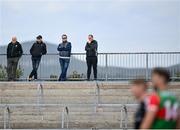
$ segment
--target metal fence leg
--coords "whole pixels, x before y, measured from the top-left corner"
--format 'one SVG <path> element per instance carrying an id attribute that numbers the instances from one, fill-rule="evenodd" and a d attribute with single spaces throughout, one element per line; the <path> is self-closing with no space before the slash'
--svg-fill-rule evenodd
<path id="1" fill-rule="evenodd" d="M 61 113 L 61 127 L 63 130 L 64 127 L 64 107 Z"/>
<path id="2" fill-rule="evenodd" d="M 148 81 L 149 77 L 149 71 L 148 73 L 149 69 L 149 64 L 148 66 L 149 62 L 148 63 L 149 58 L 148 53 L 146 53 L 146 81 Z"/>
<path id="3" fill-rule="evenodd" d="M 11 127 L 10 120 L 10 109 L 11 108 L 7 107 L 8 117 L 8 129 L 12 128 Z"/>
<path id="4" fill-rule="evenodd" d="M 97 112 L 97 108 L 100 103 L 100 88 L 98 82 L 96 81 L 95 95 L 95 114 Z"/>
<path id="5" fill-rule="evenodd" d="M 41 83 L 39 83 L 37 89 L 37 105 L 39 109 L 39 114 L 42 115 L 42 121 L 44 119 L 43 114 L 41 109 L 40 104 L 43 104 L 44 103 L 43 99 L 44 101 L 44 97 L 43 86 Z"/>
<path id="6" fill-rule="evenodd" d="M 4 108 L 4 129 L 8 129 L 6 128 L 10 129 L 11 128 L 10 119 L 10 110 L 8 106 Z"/>
<path id="7" fill-rule="evenodd" d="M 105 79 L 107 82 L 108 78 L 108 56 L 109 55 L 105 54 L 105 63 L 106 73 L 105 77 L 106 75 Z"/>
<path id="8" fill-rule="evenodd" d="M 123 111 L 121 107 L 120 114 L 120 129 L 122 129 L 123 125 L 123 112 L 122 114 Z"/>
<path id="9" fill-rule="evenodd" d="M 8 128 L 7 127 L 6 124 L 7 126 L 7 117 L 6 110 L 6 106 L 4 109 L 4 129 Z"/>
<path id="10" fill-rule="evenodd" d="M 64 107 L 61 113 L 61 128 L 64 129 L 65 119 L 65 111 L 66 113 L 66 127 L 69 128 L 69 110 L 67 106 L 65 107 Z"/>
<path id="11" fill-rule="evenodd" d="M 126 118 L 124 118 L 125 124 L 125 129 L 127 129 L 128 119 L 127 109 L 126 105 L 122 106 L 124 107 L 124 115 L 125 113 L 124 117 Z"/>

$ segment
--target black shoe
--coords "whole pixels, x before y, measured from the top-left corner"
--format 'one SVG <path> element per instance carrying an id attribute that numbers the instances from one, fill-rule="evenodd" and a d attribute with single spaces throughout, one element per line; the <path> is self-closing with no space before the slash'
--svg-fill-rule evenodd
<path id="1" fill-rule="evenodd" d="M 33 79 L 29 77 L 28 80 L 28 81 L 32 81 Z"/>

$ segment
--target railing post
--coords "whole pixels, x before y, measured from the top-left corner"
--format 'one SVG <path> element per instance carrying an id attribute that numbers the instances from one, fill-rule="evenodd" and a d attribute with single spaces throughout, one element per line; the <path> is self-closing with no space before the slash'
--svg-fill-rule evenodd
<path id="1" fill-rule="evenodd" d="M 97 108 L 100 103 L 100 88 L 98 82 L 96 81 L 95 95 L 95 101 L 94 105 L 95 103 L 95 107 L 94 111 L 97 112 Z"/>
<path id="2" fill-rule="evenodd" d="M 69 110 L 67 106 L 63 108 L 61 116 L 61 128 L 64 129 L 65 117 L 65 111 L 66 113 L 66 121 L 67 119 L 66 124 L 66 128 L 69 128 Z"/>
<path id="3" fill-rule="evenodd" d="M 106 74 L 105 77 L 106 75 L 105 79 L 107 82 L 108 78 L 108 54 L 105 54 L 105 65 L 106 71 L 105 69 Z"/>
<path id="4" fill-rule="evenodd" d="M 6 129 L 6 125 L 7 117 L 6 110 L 6 106 L 4 109 L 4 129 Z"/>
<path id="5" fill-rule="evenodd" d="M 127 109 L 126 105 L 123 106 L 125 117 L 124 122 L 125 120 L 125 129 L 127 129 L 128 119 Z"/>
<path id="6" fill-rule="evenodd" d="M 149 58 L 148 60 L 149 56 L 147 52 L 146 55 L 146 81 L 148 81 L 149 77 L 149 71 L 148 73 L 149 69 L 149 65 L 148 67 L 149 61 L 148 63 Z"/>
<path id="7" fill-rule="evenodd" d="M 39 114 L 42 115 L 41 106 L 40 108 L 40 104 L 43 104 L 44 103 L 43 99 L 44 100 L 43 85 L 40 83 L 39 82 L 37 89 L 37 105 L 39 109 Z M 43 120 L 43 116 L 42 116 L 42 120 Z"/>
<path id="8" fill-rule="evenodd" d="M 120 113 L 120 129 L 122 129 L 123 125 L 123 111 L 121 106 Z"/>
<path id="9" fill-rule="evenodd" d="M 8 129 L 6 128 L 10 129 L 10 125 L 11 127 L 10 122 L 10 110 L 8 106 L 7 105 L 4 109 L 4 129 Z"/>
<path id="10" fill-rule="evenodd" d="M 127 123 L 128 119 L 127 121 L 128 116 L 127 118 L 128 114 L 127 116 L 127 108 L 125 104 L 121 107 L 120 112 L 120 117 L 121 115 L 120 120 L 120 129 L 127 129 L 127 127 L 128 121 Z M 124 124 L 124 125 L 123 126 L 123 124 Z"/>

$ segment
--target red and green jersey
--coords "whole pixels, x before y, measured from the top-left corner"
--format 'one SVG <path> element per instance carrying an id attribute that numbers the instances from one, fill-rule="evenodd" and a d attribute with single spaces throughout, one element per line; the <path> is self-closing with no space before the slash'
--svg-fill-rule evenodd
<path id="1" fill-rule="evenodd" d="M 157 93 L 153 93 L 148 99 L 147 109 L 151 111 L 157 112 L 156 113 L 156 117 L 151 127 L 153 129 L 172 129 L 176 128 L 176 124 L 179 112 L 179 102 L 174 95 L 167 91 L 162 91 Z"/>

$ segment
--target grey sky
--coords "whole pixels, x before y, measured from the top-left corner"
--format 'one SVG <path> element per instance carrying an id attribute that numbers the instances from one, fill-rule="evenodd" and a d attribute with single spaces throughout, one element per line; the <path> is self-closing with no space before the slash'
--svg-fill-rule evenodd
<path id="1" fill-rule="evenodd" d="M 17 36 L 20 42 L 34 39 L 39 34 L 43 35 L 44 40 L 57 44 L 59 43 L 61 34 L 66 33 L 69 37 L 69 41 L 71 41 L 73 45 L 73 52 L 84 52 L 84 47 L 87 39 L 87 35 L 93 33 L 99 44 L 99 52 L 125 52 L 164 51 L 180 51 L 180 0 L 0 0 L 0 45 L 4 45 L 8 43 L 13 35 Z"/>

